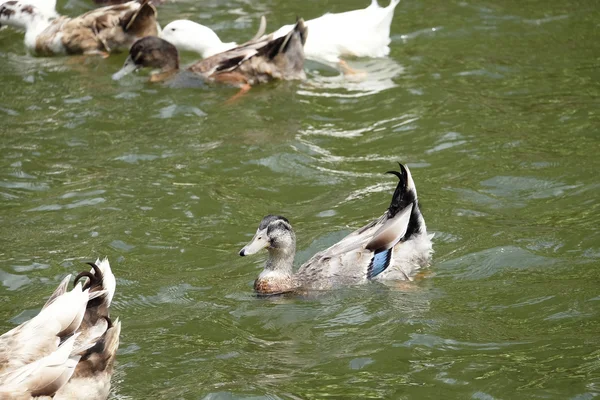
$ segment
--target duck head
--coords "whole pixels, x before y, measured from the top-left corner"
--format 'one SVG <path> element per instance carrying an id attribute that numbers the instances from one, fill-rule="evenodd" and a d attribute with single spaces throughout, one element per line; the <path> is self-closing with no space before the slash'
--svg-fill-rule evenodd
<path id="1" fill-rule="evenodd" d="M 240 256 L 245 256 L 254 254 L 263 249 L 267 249 L 269 253 L 269 257 L 265 266 L 265 270 L 278 271 L 291 274 L 295 252 L 296 240 L 295 234 L 289 222 L 285 217 L 273 215 L 267 215 L 261 221 L 256 233 L 250 242 L 239 252 Z"/>
<path id="2" fill-rule="evenodd" d="M 270 251 L 288 251 L 292 248 L 295 252 L 295 234 L 288 219 L 282 216 L 270 215 L 266 215 L 261 221 L 256 233 L 250 242 L 239 252 L 240 256 L 252 255 L 265 248 Z"/>
<path id="3" fill-rule="evenodd" d="M 295 248 L 296 240 L 294 232 L 289 222 L 285 217 L 273 215 L 267 215 L 260 223 L 256 233 L 250 242 L 239 252 L 240 256 L 252 255 L 263 249 L 267 249 L 269 254 L 268 258 L 263 271 L 259 275 L 254 284 L 254 288 L 256 292 L 262 295 L 269 295 L 285 293 L 294 290 L 295 286 L 292 270 L 295 252 Z"/>
<path id="4" fill-rule="evenodd" d="M 237 44 L 233 42 L 229 43 L 223 43 L 215 32 L 211 29 L 205 26 L 189 20 L 176 20 L 165 26 L 160 35 L 162 39 L 166 40 L 176 46 L 179 51 L 189 51 L 199 53 L 204 58 L 229 50 L 235 47 Z"/>
<path id="5" fill-rule="evenodd" d="M 121 70 L 112 75 L 113 80 L 118 80 L 130 73 L 145 67 L 159 69 L 158 73 L 152 75 L 150 81 L 159 81 L 167 78 L 179 70 L 179 59 L 176 47 L 170 43 L 157 37 L 149 36 L 138 40 L 132 45 L 129 55 L 124 64 Z"/>

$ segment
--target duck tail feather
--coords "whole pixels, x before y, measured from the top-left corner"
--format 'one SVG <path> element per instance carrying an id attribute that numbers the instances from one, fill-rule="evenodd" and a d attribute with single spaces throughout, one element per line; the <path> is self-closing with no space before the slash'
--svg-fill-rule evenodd
<path id="1" fill-rule="evenodd" d="M 251 42 L 255 41 L 261 38 L 264 34 L 266 30 L 267 23 L 266 22 L 266 18 L 263 14 L 263 16 L 261 16 L 260 23 L 258 30 L 254 36 L 250 41 Z"/>
<path id="2" fill-rule="evenodd" d="M 111 327 L 108 329 L 104 338 L 105 344 L 104 353 L 109 359 L 114 360 L 117 350 L 119 346 L 120 339 L 121 323 L 119 319 L 117 318 Z"/>
<path id="3" fill-rule="evenodd" d="M 138 0 L 140 6 L 125 22 L 124 30 L 130 33 L 137 35 L 138 37 L 147 36 L 155 36 L 159 33 L 153 31 L 157 29 L 156 19 L 157 13 L 156 7 L 152 4 L 150 0 Z"/>
<path id="4" fill-rule="evenodd" d="M 296 23 L 294 27 L 284 38 L 277 50 L 273 55 L 272 53 L 272 58 L 278 54 L 285 53 L 296 46 L 291 46 L 299 37 L 302 49 L 307 39 L 308 30 L 302 18 L 298 18 Z"/>
<path id="5" fill-rule="evenodd" d="M 102 260 L 97 259 L 95 264 L 102 273 L 96 275 L 101 275 L 101 279 L 102 289 L 107 290 L 107 305 L 110 306 L 111 302 L 116 290 L 116 279 L 113 273 L 109 262 L 107 256 Z"/>
<path id="6" fill-rule="evenodd" d="M 394 193 L 389 207 L 388 208 L 389 217 L 392 218 L 399 212 L 407 207 L 408 205 L 417 202 L 417 197 L 416 190 L 409 169 L 404 165 L 399 162 L 400 171 L 387 171 L 386 173 L 392 174 L 398 177 L 399 181 Z"/>
<path id="7" fill-rule="evenodd" d="M 297 23 L 292 30 L 286 35 L 285 36 L 283 40 L 276 53 L 276 54 L 283 53 L 284 53 L 291 39 L 295 33 L 297 28 Z"/>
<path id="8" fill-rule="evenodd" d="M 88 326 L 81 330 L 82 331 L 80 336 L 78 339 L 73 351 L 73 354 L 85 356 L 87 352 L 97 344 L 106 333 L 109 327 L 109 323 L 110 319 L 107 317 L 98 319 L 94 325 Z"/>
<path id="9" fill-rule="evenodd" d="M 308 35 L 308 28 L 305 23 L 304 19 L 297 17 L 297 22 L 295 27 L 295 31 L 297 31 L 300 35 L 302 45 L 304 46 L 306 42 Z"/>

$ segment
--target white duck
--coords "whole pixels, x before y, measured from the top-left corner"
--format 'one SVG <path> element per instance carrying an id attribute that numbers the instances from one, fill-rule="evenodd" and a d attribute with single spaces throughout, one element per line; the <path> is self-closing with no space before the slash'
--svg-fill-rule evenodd
<path id="1" fill-rule="evenodd" d="M 75 279 L 76 285 L 70 292 L 66 291 L 71 275 L 67 276 L 55 291 L 37 316 L 0 336 L 0 398 L 10 400 L 41 399 L 68 400 L 80 399 L 103 400 L 108 397 L 114 361 L 119 342 L 120 324 L 118 320 L 113 323 L 109 315 L 109 308 L 115 289 L 115 279 L 107 259 L 92 264 L 92 271 L 79 274 Z M 88 277 L 89 281 L 84 284 L 76 282 L 83 277 Z"/>
<path id="2" fill-rule="evenodd" d="M 340 68 L 347 73 L 353 72 L 340 57 L 383 57 L 389 54 L 390 28 L 395 8 L 401 0 L 391 0 L 387 7 L 380 7 L 377 0 L 373 0 L 367 8 L 340 13 L 328 13 L 320 17 L 305 22 L 309 33 L 304 49 L 306 58 L 315 61 Z M 238 45 L 234 42 L 222 42 L 218 36 L 212 29 L 189 20 L 177 20 L 168 24 L 159 36 L 172 43 L 181 51 L 191 51 L 199 53 L 203 58 L 225 51 Z M 292 29 L 294 25 L 286 25 L 271 34 L 276 38 L 283 36 Z"/>

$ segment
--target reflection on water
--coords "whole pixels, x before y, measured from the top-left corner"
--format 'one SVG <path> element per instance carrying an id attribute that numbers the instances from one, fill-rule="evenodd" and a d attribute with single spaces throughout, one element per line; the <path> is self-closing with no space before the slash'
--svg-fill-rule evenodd
<path id="1" fill-rule="evenodd" d="M 309 62 L 307 81 L 275 83 L 254 88 L 234 104 L 223 105 L 238 90 L 185 79 L 168 84 L 150 85 L 145 73 L 114 83 L 109 77 L 123 65 L 125 54 L 104 58 L 34 58 L 25 53 L 21 34 L 0 30 L 0 118 L 0 300 L 0 326 L 5 331 L 30 317 L 66 274 L 78 271 L 82 262 L 108 255 L 118 280 L 114 305 L 124 324 L 111 399 L 175 399 L 439 398 L 474 399 L 588 399 L 600 396 L 599 312 L 598 135 L 597 10 L 595 4 L 556 2 L 518 4 L 412 1 L 397 6 L 389 59 L 347 61 L 359 73 L 348 76 Z M 418 189 L 420 205 L 434 240 L 434 263 L 422 279 L 407 285 L 370 284 L 312 296 L 259 299 L 252 294 L 252 283 L 264 264 L 266 253 L 251 259 L 237 255 L 265 214 L 276 213 L 290 218 L 298 238 L 296 266 L 384 212 L 397 180 L 384 172 L 395 168 L 398 161 L 409 163 Z M 274 28 L 304 10 L 312 17 L 327 11 L 363 7 L 368 3 L 212 1 L 201 3 L 177 0 L 160 6 L 160 23 L 186 17 L 209 24 L 227 41 L 252 36 L 262 13 Z M 94 7 L 89 1 L 69 0 L 58 8 L 74 15 Z"/>
<path id="2" fill-rule="evenodd" d="M 313 96 L 341 98 L 358 98 L 373 95 L 395 87 L 396 87 L 395 78 L 404 72 L 404 68 L 393 59 L 385 58 L 380 59 L 362 60 L 353 60 L 349 64 L 355 72 L 354 74 L 340 74 L 333 76 L 326 76 L 320 75 L 318 70 L 314 70 L 309 72 L 307 81 L 303 83 L 298 91 L 298 94 L 309 97 Z"/>

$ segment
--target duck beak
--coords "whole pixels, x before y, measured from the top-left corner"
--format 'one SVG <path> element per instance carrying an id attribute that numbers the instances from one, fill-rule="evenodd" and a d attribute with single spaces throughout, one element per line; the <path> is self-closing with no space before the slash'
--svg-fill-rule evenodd
<path id="1" fill-rule="evenodd" d="M 126 75 L 137 70 L 138 68 L 131 57 L 131 55 L 129 55 L 124 64 L 121 70 L 112 75 L 112 79 L 115 80 L 119 80 Z"/>
<path id="2" fill-rule="evenodd" d="M 252 239 L 239 253 L 240 256 L 252 255 L 269 246 L 269 241 L 267 235 L 266 229 L 257 231 Z"/>

